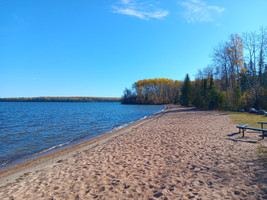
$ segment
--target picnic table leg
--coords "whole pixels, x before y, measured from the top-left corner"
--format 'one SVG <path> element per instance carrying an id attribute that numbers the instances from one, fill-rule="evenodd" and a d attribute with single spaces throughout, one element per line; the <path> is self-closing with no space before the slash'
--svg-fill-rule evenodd
<path id="1" fill-rule="evenodd" d="M 263 130 L 262 132 L 262 139 L 264 139 L 264 136 L 265 132 Z"/>
<path id="2" fill-rule="evenodd" d="M 245 129 L 243 128 L 242 130 L 243 134 L 243 138 L 244 136 Z"/>

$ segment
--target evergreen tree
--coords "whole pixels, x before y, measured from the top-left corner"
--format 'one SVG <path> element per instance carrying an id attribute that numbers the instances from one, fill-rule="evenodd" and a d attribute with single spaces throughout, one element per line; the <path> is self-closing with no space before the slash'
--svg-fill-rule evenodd
<path id="1" fill-rule="evenodd" d="M 181 104 L 185 106 L 189 106 L 191 104 L 192 100 L 193 93 L 193 89 L 188 73 L 185 78 L 184 84 L 182 88 L 181 103 Z"/>
<path id="2" fill-rule="evenodd" d="M 222 109 L 223 107 L 223 95 L 219 92 L 216 90 L 213 77 L 211 76 L 210 80 L 209 89 L 209 103 L 208 108 L 212 110 L 215 109 Z"/>

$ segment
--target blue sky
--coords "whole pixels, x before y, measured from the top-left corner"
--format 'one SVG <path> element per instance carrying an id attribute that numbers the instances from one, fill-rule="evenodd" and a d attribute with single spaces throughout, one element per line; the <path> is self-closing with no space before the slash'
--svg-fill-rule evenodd
<path id="1" fill-rule="evenodd" d="M 267 0 L 234 0 L 230 1 L 220 0 L 120 0 L 77 0 L 73 1 L 67 0 L 0 0 L 0 97 L 27 97 L 50 96 L 83 96 L 120 97 L 125 87 L 130 87 L 132 83 L 141 79 L 154 78 L 169 78 L 182 81 L 188 72 L 192 80 L 198 71 L 211 63 L 210 55 L 214 47 L 222 41 L 228 40 L 230 34 L 257 31 L 262 26 L 267 26 Z"/>

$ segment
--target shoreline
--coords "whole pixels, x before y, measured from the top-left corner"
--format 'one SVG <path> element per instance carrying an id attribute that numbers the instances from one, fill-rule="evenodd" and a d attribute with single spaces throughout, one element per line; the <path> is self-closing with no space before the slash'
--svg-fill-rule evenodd
<path id="1" fill-rule="evenodd" d="M 0 196 L 4 199 L 110 199 L 220 199 L 243 199 L 247 200 L 266 199 L 267 183 L 266 165 L 259 162 L 259 158 L 255 151 L 259 145 L 266 145 L 267 140 L 263 140 L 255 134 L 249 133 L 243 138 L 228 115 L 215 111 L 207 111 L 186 107 L 168 105 L 167 109 L 157 114 L 121 129 L 75 146 L 43 157 L 24 165 L 7 171 L 0 176 Z"/>
<path id="2" fill-rule="evenodd" d="M 131 129 L 143 123 L 147 120 L 156 116 L 169 109 L 168 105 L 164 105 L 166 106 L 160 111 L 150 116 L 141 118 L 139 120 L 127 123 L 128 125 L 124 126 L 125 124 L 121 125 L 118 130 L 118 127 L 106 133 L 101 134 L 98 136 L 87 139 L 82 139 L 75 142 L 77 143 L 71 144 L 69 143 L 68 145 L 48 151 L 39 155 L 34 156 L 34 154 L 29 157 L 24 159 L 20 162 L 13 161 L 15 162 L 15 164 L 2 169 L 0 167 L 0 187 L 14 181 L 25 174 L 39 170 L 49 165 L 55 164 L 61 160 L 71 156 L 82 151 L 91 149 L 110 140 L 111 140 L 118 136 L 127 132 L 127 129 Z"/>
<path id="3" fill-rule="evenodd" d="M 137 122 L 145 119 L 163 111 L 168 107 L 164 105 L 163 104 L 163 109 L 151 115 L 143 117 L 134 121 L 130 121 L 112 129 L 99 132 L 97 136 L 93 135 L 89 135 L 83 138 L 72 139 L 72 140 L 67 142 L 58 144 L 54 146 L 44 149 L 41 150 L 22 157 L 16 158 L 12 160 L 6 162 L 0 165 L 0 178 L 1 176 L 1 172 L 21 164 L 32 160 L 37 159 L 40 157 L 45 156 L 48 154 L 51 154 L 57 151 L 60 151 L 66 148 L 71 148 L 71 147 L 91 140 L 100 136 L 108 134 L 112 132 L 117 131 L 128 126 Z"/>

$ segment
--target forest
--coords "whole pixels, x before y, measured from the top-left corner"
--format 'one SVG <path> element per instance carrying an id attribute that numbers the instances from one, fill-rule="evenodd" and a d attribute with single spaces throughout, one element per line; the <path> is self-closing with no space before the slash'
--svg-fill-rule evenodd
<path id="1" fill-rule="evenodd" d="M 119 98 L 115 98 L 97 97 L 32 97 L 30 98 L 0 98 L 0 102 L 118 102 L 122 100 Z"/>
<path id="2" fill-rule="evenodd" d="M 170 103 L 179 104 L 186 106 L 195 106 L 199 108 L 209 109 L 232 110 L 238 110 L 242 109 L 247 110 L 251 108 L 260 109 L 267 109 L 267 27 L 261 27 L 259 31 L 244 33 L 242 35 L 234 34 L 230 35 L 228 40 L 220 43 L 215 47 L 211 53 L 212 63 L 198 72 L 195 76 L 195 80 L 191 81 L 188 73 L 183 81 L 173 80 L 164 78 L 140 80 L 134 83 L 131 89 L 125 88 L 122 98 L 122 104 L 166 104 Z"/>

